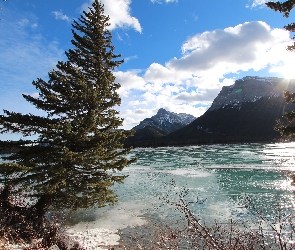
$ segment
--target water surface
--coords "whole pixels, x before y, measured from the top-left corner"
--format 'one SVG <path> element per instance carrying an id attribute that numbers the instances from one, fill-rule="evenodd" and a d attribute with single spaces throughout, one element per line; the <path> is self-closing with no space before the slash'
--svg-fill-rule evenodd
<path id="1" fill-rule="evenodd" d="M 295 143 L 278 143 L 274 144 L 247 144 L 215 145 L 180 147 L 146 148 L 137 148 L 131 152 L 139 159 L 136 163 L 126 168 L 123 173 L 129 175 L 123 185 L 116 185 L 115 189 L 119 197 L 119 203 L 115 206 L 120 206 L 120 202 L 132 204 L 133 209 L 138 205 L 143 213 L 156 213 L 163 218 L 171 218 L 172 209 L 167 205 L 163 205 L 163 199 L 168 197 L 170 201 L 178 201 L 177 193 L 184 189 L 190 190 L 186 200 L 192 204 L 191 209 L 208 221 L 229 219 L 233 216 L 244 216 L 249 212 L 243 205 L 243 198 L 246 194 L 254 202 L 256 207 L 271 217 L 275 211 L 274 207 L 279 208 L 292 206 L 294 199 L 293 188 L 289 176 L 295 169 L 294 161 L 295 151 Z M 174 182 L 175 186 L 170 183 Z"/>

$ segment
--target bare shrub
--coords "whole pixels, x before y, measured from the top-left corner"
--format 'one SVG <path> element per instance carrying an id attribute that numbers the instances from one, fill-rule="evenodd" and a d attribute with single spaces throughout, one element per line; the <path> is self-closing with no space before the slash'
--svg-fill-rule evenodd
<path id="1" fill-rule="evenodd" d="M 221 249 L 227 250 L 246 249 L 244 250 L 255 249 L 295 249 L 295 242 L 293 241 L 293 237 L 295 228 L 294 223 L 294 207 L 291 206 L 286 209 L 282 209 L 279 205 L 273 204 L 272 213 L 274 216 L 268 217 L 263 213 L 261 209 L 256 207 L 250 196 L 244 194 L 240 199 L 240 205 L 243 205 L 248 210 L 249 214 L 246 219 L 230 219 L 227 223 L 215 221 L 215 223 L 208 225 L 192 212 L 190 205 L 197 202 L 187 202 L 185 199 L 189 192 L 188 189 L 183 189 L 177 192 L 178 198 L 177 202 L 166 200 L 168 204 L 174 207 L 182 213 L 187 224 L 186 230 L 182 230 L 182 236 L 190 247 L 190 249 Z M 171 183 L 176 191 L 176 186 L 174 182 Z"/>
<path id="2" fill-rule="evenodd" d="M 50 212 L 44 213 L 40 219 L 40 211 L 38 211 L 36 204 L 32 204 L 24 202 L 26 199 L 25 194 L 17 202 L 13 202 L 14 198 L 11 197 L 10 188 L 5 186 L 1 191 L 0 196 L 0 238 L 1 244 L 0 249 L 9 249 L 9 246 L 13 244 L 22 245 L 24 250 L 41 249 L 47 249 L 55 245 L 61 250 L 73 249 L 83 249 L 76 243 L 71 241 L 69 237 L 65 233 L 64 228 L 62 224 L 64 220 L 63 212 L 54 213 Z"/>
<path id="3" fill-rule="evenodd" d="M 189 190 L 185 188 L 178 189 L 174 181 L 172 181 L 172 186 L 175 191 L 176 199 L 172 200 L 170 194 L 164 197 L 162 202 L 169 205 L 168 209 L 174 209 L 179 212 L 180 219 L 174 216 L 170 219 L 168 218 L 170 225 L 168 226 L 160 222 L 149 222 L 153 232 L 148 242 L 146 239 L 147 231 L 140 232 L 143 227 L 139 227 L 132 231 L 129 231 L 129 242 L 124 240 L 124 245 L 129 249 L 199 249 L 234 250 L 262 250 L 275 249 L 286 250 L 295 249 L 295 243 L 293 236 L 295 231 L 294 218 L 294 207 L 288 203 L 283 207 L 278 204 L 273 204 L 271 216 L 263 212 L 261 207 L 257 207 L 249 195 L 242 195 L 239 199 L 239 206 L 243 208 L 246 212 L 245 217 L 233 216 L 228 220 L 222 221 L 205 222 L 200 216 L 196 215 L 195 206 L 193 210 L 191 205 L 200 204 L 207 201 L 204 199 L 198 199 L 192 203 L 188 198 Z"/>

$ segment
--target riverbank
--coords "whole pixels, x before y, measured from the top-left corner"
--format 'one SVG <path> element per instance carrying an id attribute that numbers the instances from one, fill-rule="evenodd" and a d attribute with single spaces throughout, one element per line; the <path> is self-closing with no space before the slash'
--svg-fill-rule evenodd
<path id="1" fill-rule="evenodd" d="M 77 214 L 76 219 L 81 221 L 73 226 L 69 227 L 66 233 L 74 240 L 78 241 L 81 245 L 87 249 L 108 249 L 111 247 L 121 247 L 119 231 L 126 228 L 130 227 L 141 226 L 147 223 L 143 215 L 140 211 L 145 208 L 142 204 L 133 204 L 129 202 L 120 202 L 113 207 L 108 207 L 102 208 L 85 213 Z"/>

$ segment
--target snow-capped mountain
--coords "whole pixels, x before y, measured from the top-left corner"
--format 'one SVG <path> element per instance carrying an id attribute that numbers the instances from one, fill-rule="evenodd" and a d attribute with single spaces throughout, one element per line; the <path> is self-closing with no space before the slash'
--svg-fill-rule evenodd
<path id="1" fill-rule="evenodd" d="M 170 133 L 179 129 L 187 125 L 196 119 L 197 118 L 189 114 L 182 113 L 178 114 L 173 112 L 170 112 L 162 108 L 160 108 L 157 113 L 157 114 L 151 117 L 152 118 L 147 118 L 140 122 L 141 123 L 133 128 L 133 129 L 137 131 L 149 126 L 153 127 L 166 133 Z"/>
<path id="2" fill-rule="evenodd" d="M 282 78 L 272 77 L 266 77 L 248 76 L 236 81 L 234 85 L 228 86 L 223 87 L 221 91 L 218 96 L 214 100 L 209 110 L 211 111 L 228 106 L 236 107 L 240 107 L 242 103 L 251 102 L 255 102 L 261 98 L 276 97 L 282 97 L 284 90 L 290 89 L 291 93 L 295 91 L 294 86 L 295 80 L 291 80 Z"/>

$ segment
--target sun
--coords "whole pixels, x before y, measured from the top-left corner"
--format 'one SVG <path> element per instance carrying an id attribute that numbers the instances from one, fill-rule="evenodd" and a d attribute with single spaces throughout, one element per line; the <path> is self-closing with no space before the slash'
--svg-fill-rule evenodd
<path id="1" fill-rule="evenodd" d="M 286 61 L 282 62 L 279 64 L 274 66 L 274 64 L 269 70 L 270 73 L 275 73 L 280 77 L 288 79 L 295 79 L 295 61 L 293 60 L 289 60 L 291 61 Z"/>
<path id="2" fill-rule="evenodd" d="M 291 65 L 286 65 L 282 67 L 280 71 L 281 71 L 281 74 L 283 78 L 291 79 L 295 79 L 295 64 Z"/>

